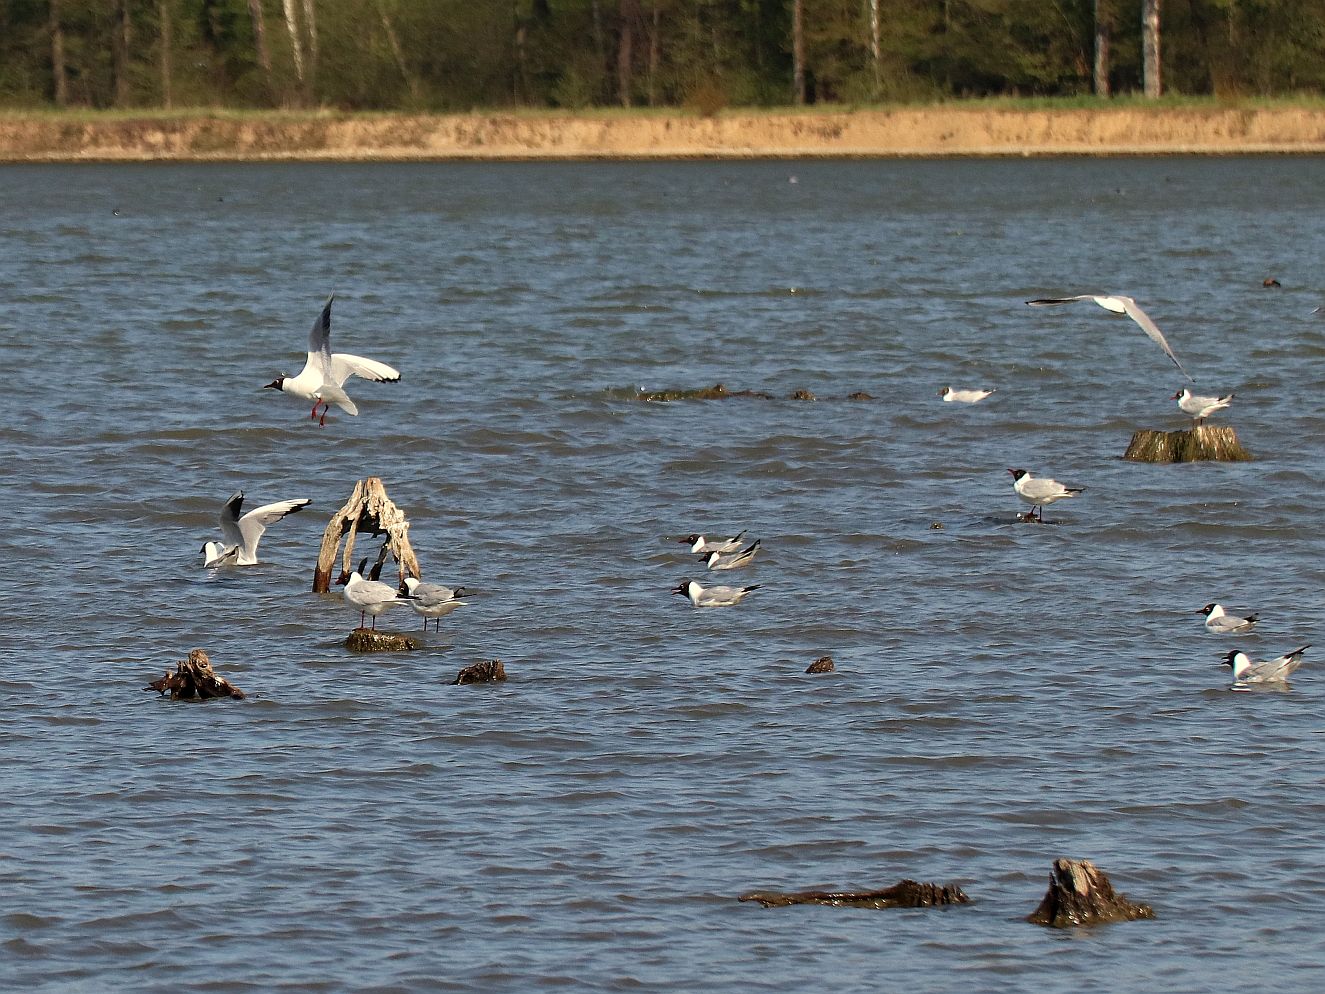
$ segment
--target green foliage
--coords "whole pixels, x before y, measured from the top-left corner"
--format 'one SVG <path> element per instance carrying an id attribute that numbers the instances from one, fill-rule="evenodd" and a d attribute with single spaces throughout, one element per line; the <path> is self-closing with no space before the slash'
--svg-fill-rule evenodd
<path id="1" fill-rule="evenodd" d="M 316 46 L 300 0 L 292 36 L 281 0 L 258 0 L 270 69 L 262 66 L 249 0 L 57 0 L 69 102 L 78 107 L 159 107 L 166 88 L 164 54 L 169 56 L 169 87 L 174 105 L 449 110 L 509 106 L 580 109 L 621 104 L 682 106 L 712 114 L 726 106 L 784 105 L 792 101 L 792 0 L 310 0 L 316 21 Z M 1091 93 L 1097 0 L 801 0 L 806 82 L 812 102 L 847 105 L 1001 95 L 1069 97 Z M 1325 0 L 1173 0 L 1162 7 L 1163 73 L 1166 91 L 1229 98 L 1325 92 Z M 0 106 L 50 106 L 56 93 L 49 0 L 0 0 Z M 1111 29 L 1110 82 L 1121 96 L 1140 88 L 1140 0 L 1103 0 L 1098 9 Z M 113 43 L 121 10 L 130 22 L 128 64 L 119 66 Z M 880 14 L 877 58 L 871 40 L 871 7 Z M 304 79 L 298 77 L 294 57 L 296 40 L 306 58 Z M 627 36 L 631 42 L 625 62 L 618 47 Z M 171 49 L 162 48 L 167 24 Z"/>

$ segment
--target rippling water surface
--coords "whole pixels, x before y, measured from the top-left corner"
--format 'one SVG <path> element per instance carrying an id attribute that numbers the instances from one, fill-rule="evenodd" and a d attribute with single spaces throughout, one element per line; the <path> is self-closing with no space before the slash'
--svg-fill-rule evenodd
<path id="1" fill-rule="evenodd" d="M 1322 416 L 1325 182 L 1314 159 L 719 164 L 98 166 L 0 169 L 0 342 L 6 505 L 0 869 L 4 987 L 34 991 L 808 990 L 1305 991 L 1325 983 L 1322 744 L 1325 674 Z M 477 591 L 415 654 L 358 657 L 342 647 L 355 618 L 338 599 L 308 593 L 322 526 L 369 473 L 407 510 L 425 578 Z M 1162 326 L 1202 392 L 1238 392 L 1227 422 L 1258 457 L 1252 464 L 1135 465 L 1119 459 L 1134 428 L 1178 428 L 1176 370 L 1134 326 L 1089 304 L 1031 311 L 1025 298 L 1097 289 L 1134 294 Z M 310 423 L 305 405 L 260 387 L 300 367 L 308 325 L 334 291 L 333 345 L 398 365 L 401 384 L 350 383 L 362 416 Z M 1067 936 L 1026 925 L 1056 856 L 1092 858 L 1159 919 Z M 743 890 L 888 885 L 905 876 L 963 885 L 975 903 L 952 911 L 763 910 L 734 900 Z M 1194 609 L 1214 599 L 1265 619 L 1239 646 L 1260 658 L 1316 641 L 1290 693 L 1235 694 Z M 755 566 L 735 576 L 762 588 L 732 610 L 697 611 L 668 591 L 699 568 L 668 535 L 743 530 L 764 542 Z M 222 501 L 242 487 L 251 505 L 306 495 L 314 504 L 268 531 L 258 567 L 207 573 L 199 561 Z M 169 704 L 140 689 L 195 645 L 251 696 L 244 703 Z M 1045 527 L 1018 524 L 1008 467 L 1023 466 L 1089 489 L 1049 510 Z M 780 398 L 641 404 L 634 392 L 718 383 Z M 498 686 L 449 687 L 461 666 L 498 656 L 511 676 Z M 939 403 L 943 384 L 998 387 L 976 408 Z M 827 653 L 837 672 L 810 678 L 805 665 Z M 379 624 L 415 629 L 404 610 Z"/>

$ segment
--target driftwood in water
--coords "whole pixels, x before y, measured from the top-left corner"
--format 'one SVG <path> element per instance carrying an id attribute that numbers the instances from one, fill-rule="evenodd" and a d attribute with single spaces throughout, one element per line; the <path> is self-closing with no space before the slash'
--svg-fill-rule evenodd
<path id="1" fill-rule="evenodd" d="M 168 671 L 159 679 L 149 684 L 144 690 L 154 690 L 163 696 L 168 694 L 172 700 L 196 701 L 220 698 L 243 699 L 246 693 L 214 673 L 207 653 L 201 649 L 190 650 L 187 659 L 177 662 L 175 673 Z"/>
<path id="2" fill-rule="evenodd" d="M 763 391 L 747 390 L 731 391 L 720 382 L 713 386 L 694 389 L 682 389 L 647 391 L 640 391 L 635 394 L 635 399 L 648 402 L 668 402 L 686 400 L 711 400 L 737 398 L 752 398 L 770 400 L 777 399 L 774 395 Z M 798 388 L 790 394 L 789 399 L 807 401 L 818 400 L 814 393 L 804 388 Z M 862 390 L 848 395 L 847 400 L 873 400 L 872 396 Z"/>
<path id="3" fill-rule="evenodd" d="M 367 653 L 414 650 L 422 648 L 423 643 L 417 638 L 402 634 L 385 632 L 364 628 L 356 628 L 346 639 L 345 645 L 348 650 L 363 653 Z"/>
<path id="4" fill-rule="evenodd" d="M 1197 425 L 1190 429 L 1168 432 L 1142 429 L 1135 432 L 1124 455 L 1125 459 L 1144 462 L 1161 463 L 1204 461 L 1251 461 L 1253 457 L 1238 441 L 1235 430 L 1231 426 Z"/>
<path id="5" fill-rule="evenodd" d="M 1153 909 L 1147 905 L 1133 903 L 1115 893 L 1107 876 L 1088 860 L 1077 861 L 1060 858 L 1054 861 L 1048 890 L 1040 905 L 1027 919 L 1030 923 L 1062 928 L 1155 918 Z"/>
<path id="6" fill-rule="evenodd" d="M 834 662 L 830 656 L 823 656 L 812 662 L 805 672 L 808 674 L 813 674 L 833 672 L 835 668 Z"/>
<path id="7" fill-rule="evenodd" d="M 503 664 L 500 659 L 493 659 L 477 663 L 460 670 L 452 685 L 487 683 L 506 681 L 507 677 Z"/>
<path id="8" fill-rule="evenodd" d="M 369 477 L 357 483 L 347 503 L 332 516 L 324 532 L 312 587 L 313 593 L 326 593 L 330 591 L 331 576 L 341 538 L 345 537 L 346 542 L 342 562 L 342 578 L 347 579 L 351 569 L 355 539 L 360 530 L 370 531 L 375 536 L 385 533 L 387 537 L 383 552 L 378 555 L 380 563 L 388 550 L 400 565 L 400 583 L 406 575 L 420 576 L 418 563 L 408 539 L 409 524 L 403 511 L 390 500 L 379 477 Z"/>
<path id="9" fill-rule="evenodd" d="M 880 890 L 853 892 L 817 891 L 789 892 L 751 892 L 740 896 L 739 901 L 755 901 L 766 907 L 782 907 L 799 904 L 811 904 L 872 909 L 929 907 L 968 903 L 970 899 L 957 884 L 944 886 L 905 879 L 897 884 Z"/>

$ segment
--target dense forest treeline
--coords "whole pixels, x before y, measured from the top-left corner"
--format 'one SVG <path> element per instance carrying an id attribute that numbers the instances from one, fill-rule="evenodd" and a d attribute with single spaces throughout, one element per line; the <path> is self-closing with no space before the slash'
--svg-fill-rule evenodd
<path id="1" fill-rule="evenodd" d="M 1160 91 L 1233 97 L 1285 94 L 1325 90 L 1325 0 L 0 0 L 0 104 L 12 107 L 318 107 L 444 111 L 507 107 L 690 106 L 710 111 L 727 105 L 854 104 L 997 95 L 1067 95 Z"/>

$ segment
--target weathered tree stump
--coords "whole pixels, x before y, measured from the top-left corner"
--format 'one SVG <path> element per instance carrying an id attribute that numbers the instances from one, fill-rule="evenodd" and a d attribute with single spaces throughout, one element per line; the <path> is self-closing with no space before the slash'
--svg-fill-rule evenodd
<path id="1" fill-rule="evenodd" d="M 1054 861 L 1048 890 L 1040 905 L 1027 919 L 1030 923 L 1060 928 L 1083 926 L 1155 918 L 1153 909 L 1147 905 L 1133 903 L 1115 893 L 1107 876 L 1088 860 L 1077 861 L 1061 858 Z"/>
<path id="2" fill-rule="evenodd" d="M 1124 455 L 1127 460 L 1155 463 L 1206 461 L 1251 461 L 1253 457 L 1238 441 L 1235 430 L 1231 426 L 1197 425 L 1190 429 L 1168 432 L 1144 429 L 1135 432 Z"/>
<path id="3" fill-rule="evenodd" d="M 474 664 L 461 670 L 451 685 L 487 683 L 506 681 L 507 677 L 503 664 L 500 659 L 491 659 Z"/>
<path id="4" fill-rule="evenodd" d="M 944 886 L 905 879 L 892 886 L 879 890 L 854 892 L 816 891 L 790 892 L 752 892 L 739 896 L 738 900 L 758 902 L 765 907 L 782 907 L 800 904 L 811 904 L 872 909 L 933 907 L 969 903 L 970 899 L 959 886 L 951 884 Z"/>
<path id="5" fill-rule="evenodd" d="M 360 529 L 370 530 L 374 536 L 385 533 L 387 537 L 383 552 L 379 556 L 379 563 L 384 560 L 388 550 L 400 565 L 400 583 L 407 574 L 418 578 L 420 574 L 417 560 L 408 539 L 409 524 L 404 513 L 388 497 L 381 479 L 375 476 L 358 482 L 345 506 L 333 514 L 324 532 L 312 586 L 313 593 L 327 593 L 330 589 L 332 570 L 342 536 L 346 538 L 342 564 L 342 576 L 347 579 L 351 569 L 355 539 Z"/>
<path id="6" fill-rule="evenodd" d="M 374 630 L 360 627 L 352 631 L 346 639 L 345 646 L 349 651 L 367 653 L 416 650 L 424 646 L 420 639 L 407 635 Z"/>
<path id="7" fill-rule="evenodd" d="M 830 656 L 825 656 L 817 659 L 808 666 L 804 673 L 811 674 L 833 672 L 835 668 L 834 662 Z"/>
<path id="8" fill-rule="evenodd" d="M 792 393 L 790 399 L 794 400 L 809 401 L 813 401 L 817 400 L 816 396 L 809 390 L 804 388 L 799 388 Z"/>
<path id="9" fill-rule="evenodd" d="M 246 693 L 214 673 L 207 653 L 201 649 L 190 650 L 187 659 L 177 662 L 175 673 L 168 671 L 159 679 L 149 684 L 144 690 L 153 690 L 164 696 L 168 694 L 172 700 L 197 701 L 220 698 L 244 699 Z"/>

